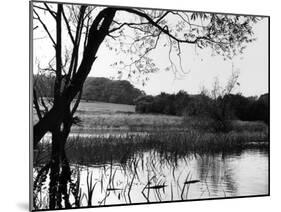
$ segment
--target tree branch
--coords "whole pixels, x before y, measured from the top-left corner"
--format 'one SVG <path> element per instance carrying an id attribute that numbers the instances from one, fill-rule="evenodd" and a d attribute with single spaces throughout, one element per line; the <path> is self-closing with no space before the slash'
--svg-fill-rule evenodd
<path id="1" fill-rule="evenodd" d="M 56 13 L 50 9 L 48 5 L 45 3 L 44 4 L 44 5 L 46 8 L 41 7 L 37 5 L 33 5 L 34 8 L 40 9 L 46 11 L 48 11 L 54 18 L 55 20 L 56 18 Z"/>
<path id="2" fill-rule="evenodd" d="M 120 26 L 117 27 L 109 31 L 109 33 L 111 33 L 120 29 L 125 26 L 134 26 L 145 25 L 150 24 L 150 22 L 136 23 L 126 23 L 128 22 L 122 23 L 123 24 L 116 22 L 118 21 L 113 21 L 116 23 L 120 25 Z M 164 15 L 159 18 L 159 19 L 155 21 L 155 23 L 159 23 L 170 11 L 166 11 Z M 139 28 L 136 29 L 140 30 Z"/>
<path id="3" fill-rule="evenodd" d="M 79 55 L 78 56 L 80 42 L 81 38 L 81 36 L 83 25 L 83 21 L 84 21 L 83 17 L 85 13 L 86 9 L 86 6 L 81 6 L 80 9 L 77 26 L 76 29 L 76 33 L 75 38 L 73 44 L 74 45 L 71 58 L 70 65 L 68 73 L 66 77 L 66 81 L 67 83 L 70 81 L 71 75 L 72 77 L 75 73 L 77 68 L 78 63 L 78 59 Z"/>
<path id="4" fill-rule="evenodd" d="M 129 12 L 130 13 L 135 14 L 146 19 L 150 24 L 157 28 L 164 33 L 176 41 L 181 43 L 185 43 L 194 44 L 198 42 L 198 40 L 207 40 L 211 42 L 217 42 L 215 41 L 214 41 L 208 37 L 204 36 L 199 36 L 194 39 L 195 40 L 182 39 L 178 38 L 170 33 L 168 29 L 164 27 L 162 27 L 150 17 L 146 14 L 142 12 L 133 9 L 127 8 L 118 8 L 118 10 L 123 11 Z"/>
<path id="5" fill-rule="evenodd" d="M 52 15 L 55 20 L 56 18 L 56 13 L 50 9 L 50 7 L 46 4 L 48 3 L 44 3 L 45 6 L 48 12 Z"/>
<path id="6" fill-rule="evenodd" d="M 65 14 L 64 10 L 62 8 L 62 14 L 67 27 L 68 33 L 71 39 L 71 40 L 73 43 L 74 45 L 74 40 L 71 30 L 69 23 Z"/>
<path id="7" fill-rule="evenodd" d="M 45 30 L 52 42 L 55 48 L 56 46 L 56 44 L 47 27 L 41 19 L 37 12 L 33 9 L 33 10 L 36 15 L 38 20 L 41 24 Z"/>
<path id="8" fill-rule="evenodd" d="M 119 25 L 121 26 L 119 26 L 110 30 L 109 33 L 111 33 L 120 29 L 125 26 L 136 26 L 149 24 L 149 22 L 141 23 L 128 23 L 126 22 Z M 115 21 L 115 23 L 119 24 L 118 22 Z"/>
<path id="9" fill-rule="evenodd" d="M 61 22 L 62 6 L 63 8 L 62 4 L 58 4 L 56 20 L 56 38 L 57 42 L 56 49 L 56 76 L 54 88 L 54 104 L 56 104 L 56 103 L 60 97 L 61 88 L 62 74 L 61 72 L 62 68 L 62 57 L 61 53 L 62 49 L 62 33 Z"/>

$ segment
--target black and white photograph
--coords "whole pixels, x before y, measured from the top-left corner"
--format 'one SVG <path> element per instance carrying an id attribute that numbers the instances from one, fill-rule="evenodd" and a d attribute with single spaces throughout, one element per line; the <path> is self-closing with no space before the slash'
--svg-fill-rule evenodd
<path id="1" fill-rule="evenodd" d="M 269 32 L 270 18 L 266 15 L 260 15 L 204 11 L 195 11 L 168 9 L 137 7 L 88 4 L 69 2 L 30 1 L 30 6 L 30 120 L 31 124 L 30 153 L 30 208 L 34 211 L 128 205 L 253 197 L 268 196 L 270 192 L 270 173 L 269 160 L 270 156 L 269 63 Z"/>

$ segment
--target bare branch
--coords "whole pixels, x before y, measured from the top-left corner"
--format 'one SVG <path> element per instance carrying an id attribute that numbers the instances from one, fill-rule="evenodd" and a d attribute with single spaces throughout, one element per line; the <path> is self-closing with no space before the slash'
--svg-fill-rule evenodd
<path id="1" fill-rule="evenodd" d="M 37 19 L 41 24 L 45 30 L 52 42 L 55 48 L 56 46 L 56 44 L 47 27 L 43 21 L 41 19 L 37 12 L 33 9 L 33 10 L 37 17 Z"/>
<path id="2" fill-rule="evenodd" d="M 72 74 L 72 77 L 75 73 L 77 68 L 78 62 L 78 56 L 79 48 L 81 37 L 82 32 L 83 24 L 84 19 L 83 18 L 86 10 L 86 6 L 81 6 L 78 19 L 78 23 L 76 28 L 76 32 L 75 39 L 73 44 L 74 44 L 71 60 L 68 74 L 66 78 L 67 83 L 70 80 L 71 76 Z"/>
<path id="3" fill-rule="evenodd" d="M 166 11 L 163 16 L 162 16 L 154 23 L 159 23 L 164 17 L 170 13 L 170 11 Z"/>
<path id="4" fill-rule="evenodd" d="M 128 26 L 133 28 L 133 26 L 145 25 L 150 24 L 150 22 L 136 23 L 128 23 L 126 22 L 121 24 L 116 21 L 113 22 L 116 23 L 120 25 L 120 26 L 117 27 L 109 31 L 109 33 L 111 33 L 120 29 L 125 26 Z M 170 11 L 167 11 L 166 13 L 157 20 L 156 19 L 155 23 L 159 23 Z M 134 28 L 140 30 L 142 29 L 139 28 Z"/>
<path id="5" fill-rule="evenodd" d="M 90 14 L 98 7 L 93 7 L 93 8 L 88 10 L 88 11 L 83 19 L 85 20 L 86 18 L 91 19 Z"/>
<path id="6" fill-rule="evenodd" d="M 67 27 L 68 33 L 71 39 L 71 40 L 73 43 L 73 45 L 75 41 L 74 40 L 71 30 L 69 23 L 69 21 L 68 21 L 64 11 L 62 8 L 62 14 Z"/>
<path id="7" fill-rule="evenodd" d="M 41 10 L 48 11 L 46 8 L 38 6 L 39 5 L 33 5 L 33 8 L 36 8 Z"/>
<path id="8" fill-rule="evenodd" d="M 116 21 L 113 21 L 116 23 L 120 25 L 120 26 L 117 27 L 112 29 L 112 30 L 109 31 L 109 33 L 111 33 L 120 29 L 125 26 L 134 26 L 145 25 L 149 24 L 149 22 L 139 23 L 129 23 L 125 22 L 121 24 Z"/>
<path id="9" fill-rule="evenodd" d="M 45 6 L 48 12 L 52 15 L 55 20 L 56 18 L 56 12 L 52 11 L 50 8 L 47 4 L 48 3 L 44 3 Z"/>
<path id="10" fill-rule="evenodd" d="M 87 40 L 89 32 L 90 24 L 91 17 L 89 16 L 87 20 L 86 29 L 84 41 L 84 51 L 85 49 L 87 44 Z"/>
<path id="11" fill-rule="evenodd" d="M 172 38 L 170 37 L 168 37 L 170 46 L 169 50 L 169 54 L 168 55 L 169 61 L 171 65 L 172 70 L 176 78 L 176 74 L 177 70 L 176 66 L 173 61 L 171 57 L 172 49 L 173 45 L 172 42 Z"/>
<path id="12" fill-rule="evenodd" d="M 185 74 L 189 73 L 187 72 L 185 72 L 182 65 L 181 51 L 181 47 L 179 42 L 177 42 L 178 48 L 178 54 L 177 54 L 179 59 L 179 63 L 181 71 Z"/>

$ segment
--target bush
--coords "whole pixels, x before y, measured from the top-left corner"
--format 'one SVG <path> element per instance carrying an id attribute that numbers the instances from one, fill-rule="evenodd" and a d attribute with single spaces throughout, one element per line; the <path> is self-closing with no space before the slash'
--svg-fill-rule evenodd
<path id="1" fill-rule="evenodd" d="M 183 91 L 179 91 L 176 95 L 174 94 L 168 94 L 163 92 L 159 95 L 152 97 L 154 96 L 142 96 L 138 98 L 134 101 L 136 105 L 136 112 L 141 113 L 154 113 L 170 115 L 182 115 L 185 111 L 186 106 L 190 100 L 190 96 L 185 92 Z"/>

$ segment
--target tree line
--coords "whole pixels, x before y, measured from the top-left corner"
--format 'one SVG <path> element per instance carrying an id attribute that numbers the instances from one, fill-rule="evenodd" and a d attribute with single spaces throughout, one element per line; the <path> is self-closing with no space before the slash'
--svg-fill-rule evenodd
<path id="1" fill-rule="evenodd" d="M 254 96 L 246 97 L 241 94 L 232 94 L 220 95 L 215 99 L 212 98 L 204 93 L 195 95 L 191 95 L 182 90 L 175 94 L 170 94 L 163 92 L 156 96 L 146 95 L 145 92 L 134 87 L 129 81 L 123 80 L 113 80 L 101 77 L 88 77 L 85 82 L 81 99 L 88 101 L 97 101 L 122 104 L 136 105 L 136 112 L 141 113 L 151 113 L 184 116 L 199 116 L 204 117 L 211 116 L 217 119 L 237 119 L 245 121 L 263 121 L 268 124 L 269 120 L 269 94 L 264 94 L 259 97 Z M 53 86 L 55 82 L 55 78 L 51 76 L 41 75 L 34 75 L 34 81 L 37 93 L 41 96 L 53 98 Z"/>
<path id="2" fill-rule="evenodd" d="M 145 95 L 144 91 L 141 90 L 134 87 L 129 81 L 125 80 L 112 80 L 107 78 L 99 77 L 88 77 L 85 82 L 83 88 L 81 99 L 88 101 L 96 101 L 131 105 L 134 104 L 134 101 L 138 96 Z M 53 98 L 54 92 L 55 77 L 43 75 L 34 75 L 34 82 L 36 90 L 39 96 Z"/>
<path id="3" fill-rule="evenodd" d="M 88 77 L 85 83 L 83 90 L 82 99 L 88 100 L 106 102 L 123 104 L 127 104 L 131 105 L 134 104 L 134 99 L 141 95 L 145 95 L 146 94 L 142 91 L 134 87 L 129 81 L 125 80 L 111 80 L 107 78 L 97 77 Z"/>
<path id="4" fill-rule="evenodd" d="M 196 95 L 190 95 L 184 91 L 179 91 L 178 93 L 174 94 L 161 93 L 161 94 L 154 96 L 147 95 L 138 97 L 135 101 L 136 107 L 136 112 L 141 113 L 155 113 L 171 115 L 179 115 L 211 117 L 217 119 L 237 119 L 245 121 L 263 121 L 268 124 L 269 120 L 269 94 L 264 94 L 259 97 L 246 97 L 241 94 L 228 94 L 223 96 L 219 96 L 215 99 L 214 99 L 203 93 Z"/>

